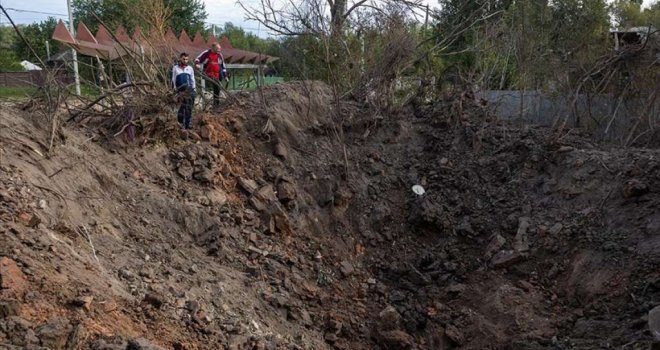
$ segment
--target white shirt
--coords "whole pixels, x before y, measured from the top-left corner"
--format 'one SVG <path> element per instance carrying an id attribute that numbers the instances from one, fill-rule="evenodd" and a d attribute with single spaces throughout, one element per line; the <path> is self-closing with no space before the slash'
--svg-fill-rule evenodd
<path id="1" fill-rule="evenodd" d="M 172 73 L 172 86 L 176 86 L 176 76 L 180 74 L 185 73 L 189 74 L 191 76 L 192 84 L 192 88 L 195 89 L 196 85 L 194 73 L 192 66 L 186 65 L 186 66 L 182 68 L 179 63 L 173 66 Z"/>

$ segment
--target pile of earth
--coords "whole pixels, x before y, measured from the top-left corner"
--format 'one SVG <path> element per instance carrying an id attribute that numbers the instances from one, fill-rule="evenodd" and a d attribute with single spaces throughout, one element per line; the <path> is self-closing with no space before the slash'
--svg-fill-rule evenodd
<path id="1" fill-rule="evenodd" d="M 478 102 L 466 95 L 453 95 L 429 105 L 411 105 L 385 115 L 352 101 L 335 101 L 329 87 L 319 82 L 297 82 L 234 95 L 220 113 L 200 115 L 197 128 L 173 143 L 139 142 L 141 146 L 118 146 L 73 125 L 65 129 L 66 142 L 49 153 L 46 146 L 49 134 L 16 108 L 2 108 L 0 124 L 0 345 L 10 348 L 95 349 L 495 349 L 647 348 L 652 342 L 653 310 L 660 297 L 660 211 L 658 150 L 623 149 L 593 144 L 588 136 L 574 131 L 556 136 L 543 128 L 510 126 L 493 120 Z M 160 124 L 173 124 L 172 113 L 162 113 Z M 422 196 L 411 191 L 413 184 L 425 188 Z"/>

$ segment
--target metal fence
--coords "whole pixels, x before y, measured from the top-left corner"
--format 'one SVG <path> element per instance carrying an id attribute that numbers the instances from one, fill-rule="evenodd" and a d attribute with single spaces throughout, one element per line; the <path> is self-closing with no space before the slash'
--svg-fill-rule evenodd
<path id="1" fill-rule="evenodd" d="M 489 90 L 481 92 L 481 97 L 487 101 L 491 112 L 503 120 L 547 126 L 565 122 L 567 126 L 573 127 L 578 126 L 593 130 L 595 134 L 604 138 L 619 138 L 627 135 L 631 132 L 638 133 L 650 128 L 652 129 L 660 127 L 660 99 L 652 99 L 645 97 L 626 98 L 607 95 L 587 95 L 569 96 L 551 96 L 535 91 L 514 91 Z"/>

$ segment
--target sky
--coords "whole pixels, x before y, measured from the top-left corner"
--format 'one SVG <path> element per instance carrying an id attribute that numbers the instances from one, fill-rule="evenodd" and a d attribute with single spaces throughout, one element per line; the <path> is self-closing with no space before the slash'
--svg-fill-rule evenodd
<path id="1" fill-rule="evenodd" d="M 67 0 L 0 0 L 0 3 L 7 9 L 9 14 L 17 24 L 24 24 L 43 21 L 50 16 L 67 20 Z M 244 21 L 245 14 L 243 9 L 237 4 L 236 0 L 203 0 L 206 6 L 206 10 L 209 16 L 207 20 L 208 24 L 215 24 L 222 27 L 226 22 L 230 22 L 247 30 L 261 37 L 266 37 L 269 32 L 256 22 L 252 21 Z M 242 0 L 246 5 L 257 4 L 261 0 Z M 4 15 L 0 15 L 0 25 L 7 24 L 8 20 Z M 658 0 L 644 0 L 644 6 L 646 6 Z M 437 0 L 425 0 L 432 6 L 437 3 Z"/>

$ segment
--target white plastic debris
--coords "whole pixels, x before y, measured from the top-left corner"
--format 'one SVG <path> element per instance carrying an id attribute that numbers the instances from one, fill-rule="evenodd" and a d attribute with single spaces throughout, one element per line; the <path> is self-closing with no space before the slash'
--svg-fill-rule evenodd
<path id="1" fill-rule="evenodd" d="M 416 194 L 421 196 L 422 195 L 426 192 L 425 191 L 423 187 L 419 185 L 416 185 L 412 186 L 412 191 Z"/>

